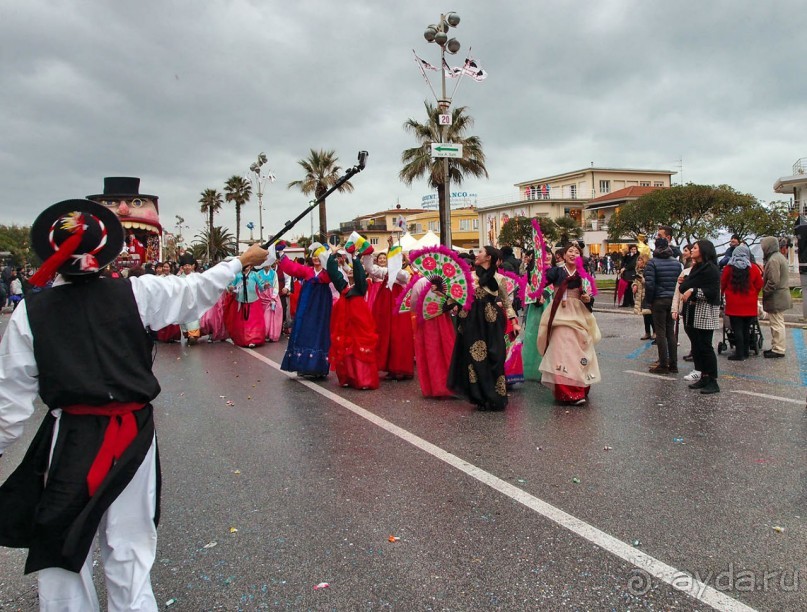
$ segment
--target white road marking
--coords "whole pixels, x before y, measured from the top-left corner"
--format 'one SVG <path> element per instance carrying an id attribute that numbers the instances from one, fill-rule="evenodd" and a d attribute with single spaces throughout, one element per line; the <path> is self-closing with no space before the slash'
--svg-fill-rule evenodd
<path id="1" fill-rule="evenodd" d="M 548 503 L 456 456 L 309 380 L 281 370 L 279 364 L 261 354 L 249 349 L 242 348 L 245 352 L 312 390 L 390 433 L 512 499 L 610 553 L 641 569 L 645 572 L 717 610 L 729 612 L 754 612 L 754 609 L 730 597 L 714 588 L 610 535 Z"/>
<path id="2" fill-rule="evenodd" d="M 741 390 L 730 390 L 731 393 L 741 394 L 753 396 L 790 403 L 801 405 L 803 404 L 807 405 L 807 400 L 799 400 L 772 395 Z"/>
<path id="3" fill-rule="evenodd" d="M 623 372 L 637 375 L 642 376 L 658 379 L 669 381 L 673 381 L 678 380 L 677 378 L 663 375 L 654 374 L 647 372 L 642 372 L 634 370 L 626 370 Z"/>

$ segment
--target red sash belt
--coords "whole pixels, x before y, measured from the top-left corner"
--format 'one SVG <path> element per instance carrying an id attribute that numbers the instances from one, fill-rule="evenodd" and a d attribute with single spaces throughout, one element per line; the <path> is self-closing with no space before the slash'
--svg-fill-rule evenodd
<path id="1" fill-rule="evenodd" d="M 136 420 L 133 413 L 143 408 L 146 404 L 134 402 L 130 403 L 112 402 L 101 406 L 95 406 L 78 404 L 63 407 L 63 412 L 73 415 L 109 416 L 109 422 L 105 432 L 103 441 L 87 475 L 87 483 L 90 496 L 93 496 L 114 464 L 137 436 L 138 430 Z"/>

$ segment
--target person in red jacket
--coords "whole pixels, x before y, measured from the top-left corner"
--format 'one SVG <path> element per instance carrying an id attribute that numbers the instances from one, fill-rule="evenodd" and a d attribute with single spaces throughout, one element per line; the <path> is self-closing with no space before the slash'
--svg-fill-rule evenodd
<path id="1" fill-rule="evenodd" d="M 758 267 L 752 263 L 750 250 L 745 244 L 740 244 L 734 250 L 728 263 L 723 269 L 721 279 L 721 290 L 725 297 L 725 315 L 730 317 L 731 324 L 735 339 L 735 352 L 727 358 L 733 361 L 742 361 L 749 355 L 750 345 L 750 327 L 758 312 L 757 299 L 763 284 L 762 276 Z"/>

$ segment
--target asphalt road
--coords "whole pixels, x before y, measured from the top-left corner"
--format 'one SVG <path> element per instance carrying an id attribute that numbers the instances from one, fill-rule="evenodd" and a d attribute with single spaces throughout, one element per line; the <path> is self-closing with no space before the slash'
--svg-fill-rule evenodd
<path id="1" fill-rule="evenodd" d="M 478 412 L 460 400 L 423 400 L 416 381 L 383 382 L 379 391 L 362 392 L 338 388 L 334 379 L 314 384 L 277 371 L 285 342 L 245 351 L 227 343 L 159 346 L 156 369 L 164 390 L 156 403 L 163 477 L 163 511 L 153 583 L 161 607 L 172 610 L 330 609 L 467 610 L 473 609 L 564 610 L 701 610 L 716 609 L 807 610 L 807 465 L 805 389 L 807 382 L 807 331 L 788 328 L 788 357 L 782 360 L 755 358 L 739 363 L 720 358 L 722 394 L 706 397 L 688 389 L 680 377 L 647 375 L 656 348 L 638 339 L 642 332 L 640 318 L 617 313 L 597 314 L 604 338 L 598 349 L 604 383 L 593 387 L 588 407 L 556 406 L 547 390 L 532 382 L 513 390 L 505 413 Z M 0 549 L 0 610 L 30 610 L 36 607 L 35 578 L 22 575 L 23 551 Z M 25 452 L 25 440 L 1 459 L 0 478 L 4 478 Z M 45 409 L 40 406 L 25 435 L 28 441 Z M 659 578 L 671 577 L 677 589 Z"/>

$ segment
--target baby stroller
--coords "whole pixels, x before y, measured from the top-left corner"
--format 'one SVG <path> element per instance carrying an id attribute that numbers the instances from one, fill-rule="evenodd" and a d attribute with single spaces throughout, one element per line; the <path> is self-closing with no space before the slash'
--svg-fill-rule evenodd
<path id="1" fill-rule="evenodd" d="M 735 335 L 731 325 L 729 316 L 723 315 L 723 334 L 722 339 L 717 346 L 718 354 L 721 354 L 728 349 L 729 345 L 733 349 L 735 346 Z M 763 346 L 763 338 L 760 326 L 757 318 L 755 317 L 750 324 L 749 337 L 749 351 L 753 351 L 755 355 L 758 355 Z"/>

